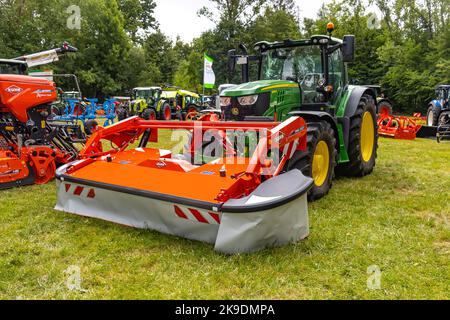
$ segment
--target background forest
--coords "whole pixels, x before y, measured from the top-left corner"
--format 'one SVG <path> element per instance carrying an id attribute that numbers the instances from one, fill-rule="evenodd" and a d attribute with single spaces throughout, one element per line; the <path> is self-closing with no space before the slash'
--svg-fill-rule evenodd
<path id="1" fill-rule="evenodd" d="M 357 41 L 357 51 L 356 62 L 351 65 L 350 76 L 360 84 L 381 84 L 387 95 L 394 100 L 396 112 L 409 113 L 416 111 L 425 111 L 426 103 L 434 96 L 434 87 L 440 83 L 450 83 L 450 0 L 336 0 L 320 9 L 315 19 L 303 19 L 298 13 L 298 8 L 294 0 L 209 0 L 209 6 L 199 10 L 197 14 L 210 18 L 216 27 L 205 31 L 191 42 L 173 41 L 160 30 L 154 15 L 155 0 L 0 0 L 0 57 L 7 58 L 59 46 L 65 40 L 78 48 L 79 52 L 64 59 L 53 66 L 56 72 L 75 73 L 79 77 L 84 95 L 91 96 L 119 95 L 136 86 L 169 83 L 200 92 L 202 82 L 203 52 L 215 59 L 216 84 L 239 81 L 238 75 L 231 77 L 227 71 L 227 51 L 242 43 L 251 48 L 253 43 L 260 40 L 269 41 L 307 37 L 313 34 L 323 34 L 328 21 L 334 22 L 336 27 L 335 36 L 340 37 L 346 34 L 355 34 Z M 72 4 L 80 7 L 82 16 L 80 29 L 70 29 L 66 26 Z M 377 22 L 368 8 L 369 3 L 376 7 L 381 19 Z"/>

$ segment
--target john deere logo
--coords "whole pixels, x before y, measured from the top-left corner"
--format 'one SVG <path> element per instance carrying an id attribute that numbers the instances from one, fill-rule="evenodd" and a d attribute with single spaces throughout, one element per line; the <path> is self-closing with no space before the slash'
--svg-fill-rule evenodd
<path id="1" fill-rule="evenodd" d="M 240 115 L 239 114 L 239 109 L 237 107 L 233 107 L 231 111 L 234 116 Z"/>
<path id="2" fill-rule="evenodd" d="M 17 94 L 23 91 L 23 89 L 14 85 L 11 86 L 5 89 L 6 92 L 14 94 Z"/>

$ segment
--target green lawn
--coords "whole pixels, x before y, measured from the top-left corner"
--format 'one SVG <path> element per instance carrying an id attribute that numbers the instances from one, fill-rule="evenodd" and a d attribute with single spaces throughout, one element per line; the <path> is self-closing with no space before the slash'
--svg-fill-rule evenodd
<path id="1" fill-rule="evenodd" d="M 44 186 L 34 186 L 0 192 L 0 298 L 7 299 L 112 299 L 203 299 L 261 299 L 449 299 L 450 292 L 450 144 L 439 144 L 430 140 L 403 141 L 380 139 L 379 159 L 374 173 L 362 179 L 337 179 L 329 196 L 309 206 L 311 233 L 307 240 L 294 244 L 253 254 L 228 256 L 216 253 L 211 245 L 149 231 L 132 229 L 110 223 L 55 211 L 56 192 L 54 182 Z M 381 271 L 380 289 L 367 289 L 368 266 L 377 266 Z M 81 290 L 73 289 L 76 268 L 80 268 Z"/>

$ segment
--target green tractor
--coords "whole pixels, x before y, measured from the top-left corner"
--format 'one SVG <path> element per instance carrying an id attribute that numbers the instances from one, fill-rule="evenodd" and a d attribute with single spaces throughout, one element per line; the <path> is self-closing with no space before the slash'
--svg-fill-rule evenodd
<path id="1" fill-rule="evenodd" d="M 119 108 L 117 112 L 119 122 L 120 121 L 130 116 L 137 115 L 147 120 L 170 120 L 172 116 L 171 107 L 168 101 L 161 96 L 163 92 L 161 87 L 137 87 L 132 90 L 132 100 L 127 111 L 127 108 Z"/>
<path id="2" fill-rule="evenodd" d="M 361 177 L 371 173 L 375 165 L 378 147 L 376 94 L 373 89 L 365 86 L 350 85 L 347 70 L 347 63 L 354 61 L 355 47 L 355 39 L 353 35 L 345 36 L 342 40 L 332 37 L 333 25 L 329 24 L 327 28 L 330 35 L 317 35 L 305 40 L 288 40 L 270 43 L 264 41 L 256 43 L 254 47 L 258 54 L 250 57 L 244 49 L 244 55 L 236 55 L 236 50 L 229 50 L 229 67 L 232 72 L 236 65 L 242 65 L 243 83 L 225 90 L 220 94 L 220 104 L 225 120 L 242 121 L 281 121 L 293 115 L 303 117 L 308 124 L 308 152 L 295 154 L 287 165 L 286 170 L 297 168 L 314 179 L 314 185 L 309 194 L 309 199 L 314 200 L 326 195 L 331 187 L 335 171 L 340 175 Z M 258 61 L 259 81 L 248 82 L 249 61 Z"/>
<path id="3" fill-rule="evenodd" d="M 197 113 L 203 109 L 201 105 L 201 100 L 200 96 L 196 93 L 189 91 L 177 88 L 171 90 L 164 90 L 162 96 L 168 100 L 171 106 L 173 114 L 175 114 L 178 119 L 182 120 L 186 120 L 189 114 Z"/>

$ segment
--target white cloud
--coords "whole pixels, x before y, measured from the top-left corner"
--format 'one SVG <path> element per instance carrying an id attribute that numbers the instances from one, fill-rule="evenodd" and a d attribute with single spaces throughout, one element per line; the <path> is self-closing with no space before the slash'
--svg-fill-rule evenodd
<path id="1" fill-rule="evenodd" d="M 197 16 L 197 11 L 204 6 L 211 6 L 211 3 L 207 0 L 155 0 L 157 5 L 155 9 L 155 16 L 160 25 L 161 30 L 171 38 L 175 40 L 178 35 L 183 41 L 188 42 L 197 37 L 203 32 L 214 27 L 214 24 L 206 18 Z M 306 17 L 311 18 L 315 18 L 321 6 L 331 2 L 331 0 L 318 0 L 314 1 L 308 0 L 295 0 L 300 9 L 300 18 L 302 19 Z"/>

